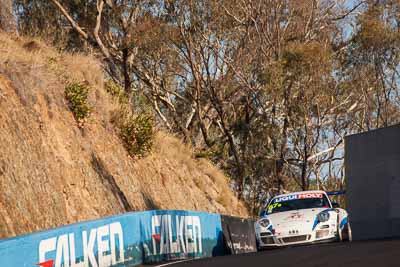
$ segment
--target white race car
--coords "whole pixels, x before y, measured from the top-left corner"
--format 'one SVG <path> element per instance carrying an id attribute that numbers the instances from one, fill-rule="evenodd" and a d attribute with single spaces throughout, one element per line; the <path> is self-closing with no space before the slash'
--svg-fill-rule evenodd
<path id="1" fill-rule="evenodd" d="M 323 191 L 304 191 L 276 196 L 269 201 L 263 214 L 255 225 L 257 245 L 259 249 L 302 244 L 308 244 L 321 242 L 342 241 L 352 241 L 351 229 L 348 217 L 348 213 L 343 209 L 339 208 L 338 204 L 331 202 L 327 194 Z"/>

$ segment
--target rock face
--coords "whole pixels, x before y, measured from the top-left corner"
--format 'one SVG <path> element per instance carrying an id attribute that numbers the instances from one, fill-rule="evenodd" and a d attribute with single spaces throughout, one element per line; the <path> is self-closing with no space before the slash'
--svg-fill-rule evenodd
<path id="1" fill-rule="evenodd" d="M 186 146 L 178 139 L 162 132 L 157 134 L 153 152 L 148 156 L 139 160 L 130 158 L 110 122 L 110 114 L 117 106 L 103 88 L 103 76 L 100 64 L 90 56 L 59 54 L 54 50 L 36 41 L 32 48 L 32 41 L 0 35 L 0 238 L 8 237 L 67 224 L 136 210 L 157 209 L 182 209 L 215 212 L 233 215 L 248 216 L 247 211 L 242 203 L 238 201 L 230 190 L 227 178 L 208 161 L 194 159 L 190 148 Z M 90 119 L 86 123 L 83 129 L 78 127 L 64 97 L 66 79 L 82 81 L 90 85 L 90 103 L 93 109 Z"/>

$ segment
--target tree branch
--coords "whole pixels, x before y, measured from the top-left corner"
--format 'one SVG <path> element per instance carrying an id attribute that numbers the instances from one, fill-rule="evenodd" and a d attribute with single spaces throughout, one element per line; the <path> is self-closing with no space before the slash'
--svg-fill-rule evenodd
<path id="1" fill-rule="evenodd" d="M 339 16 L 331 19 L 334 21 L 340 20 L 345 18 L 357 9 L 362 5 L 365 3 L 366 3 L 366 1 L 362 1 L 356 5 L 347 12 L 340 16 Z"/>
<path id="2" fill-rule="evenodd" d="M 101 24 L 102 15 L 104 4 L 104 0 L 97 0 L 97 10 L 98 12 L 96 20 L 96 25 L 94 31 L 94 36 L 102 52 L 106 58 L 110 59 L 111 57 L 109 50 L 104 46 L 104 44 L 99 36 L 99 32 Z"/>
<path id="3" fill-rule="evenodd" d="M 59 2 L 60 1 L 54 0 L 51 1 L 55 4 L 65 17 L 70 23 L 73 28 L 86 40 L 90 39 L 89 38 L 88 34 L 78 25 L 70 15 Z"/>

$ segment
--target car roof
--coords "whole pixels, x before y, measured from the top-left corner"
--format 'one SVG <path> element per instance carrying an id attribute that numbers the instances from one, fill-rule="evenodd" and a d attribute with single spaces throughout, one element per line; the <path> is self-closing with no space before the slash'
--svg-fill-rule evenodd
<path id="1" fill-rule="evenodd" d="M 325 195 L 327 195 L 325 191 L 319 190 L 309 190 L 307 191 L 301 191 L 289 193 L 278 195 L 274 196 L 272 199 L 280 197 L 283 197 L 296 194 L 309 193 L 321 193 Z"/>

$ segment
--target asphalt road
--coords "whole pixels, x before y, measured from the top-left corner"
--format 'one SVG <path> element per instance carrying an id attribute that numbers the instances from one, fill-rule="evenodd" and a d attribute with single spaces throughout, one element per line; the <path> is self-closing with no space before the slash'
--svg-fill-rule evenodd
<path id="1" fill-rule="evenodd" d="M 219 266 L 236 267 L 243 266 L 247 267 L 258 266 L 274 267 L 299 266 L 312 266 L 331 267 L 345 266 L 358 267 L 356 266 L 370 267 L 392 266 L 400 267 L 400 240 L 382 240 L 378 241 L 370 241 L 346 243 L 335 243 L 311 246 L 293 247 L 253 253 L 202 259 L 173 264 L 167 266 L 176 267 L 196 267 L 205 266 L 210 267 Z"/>

